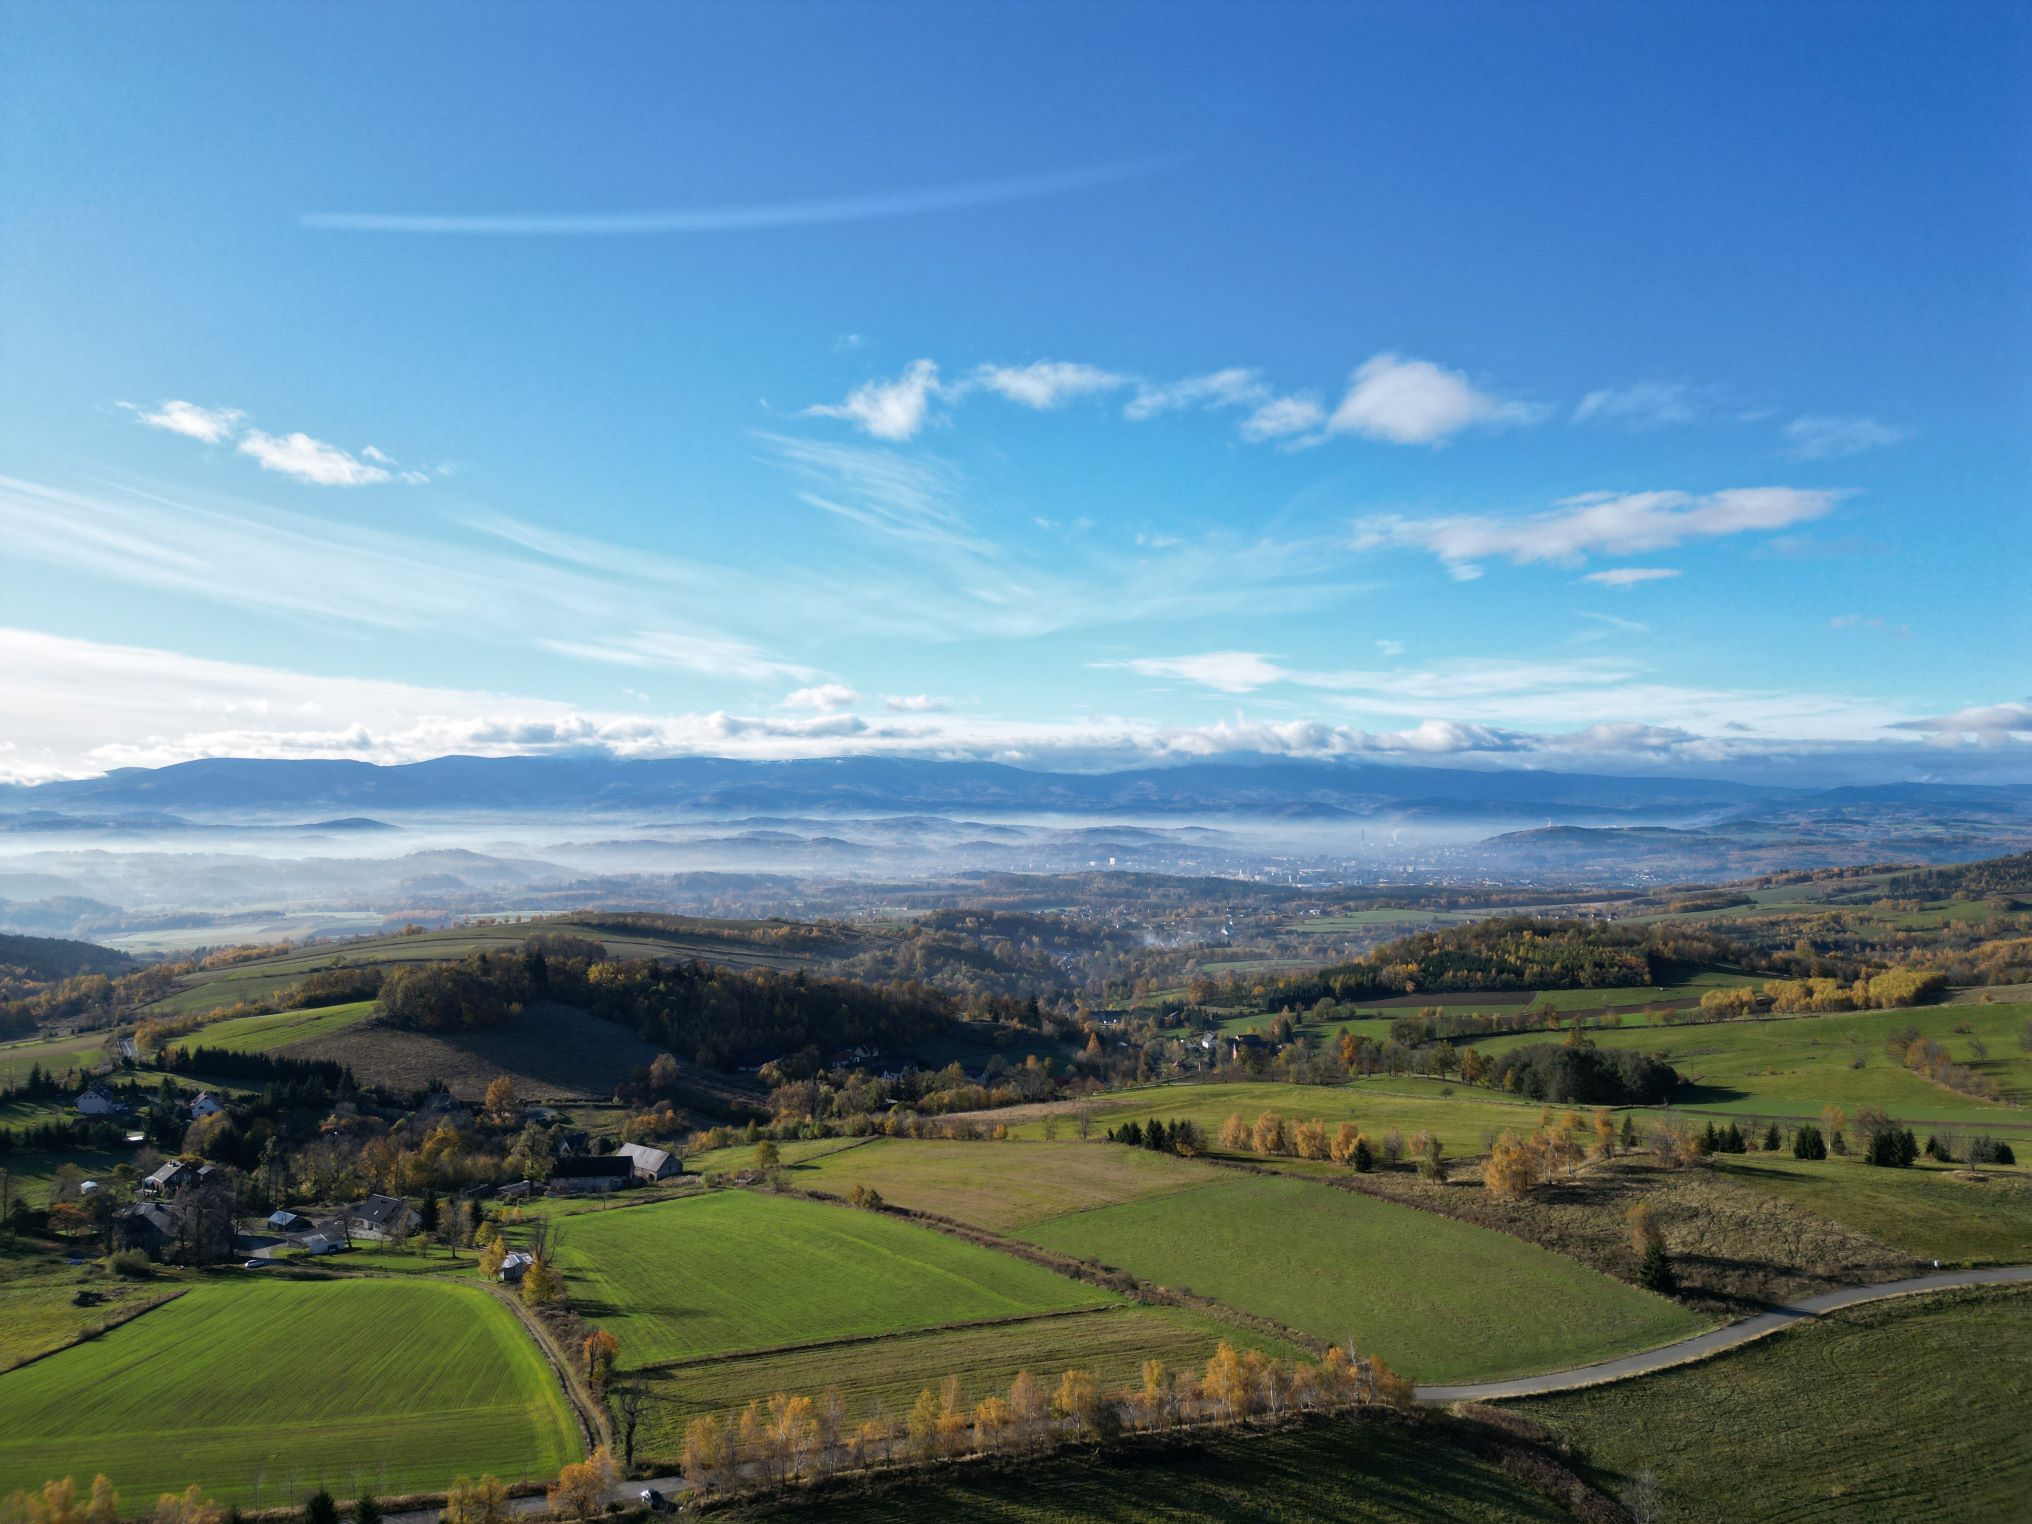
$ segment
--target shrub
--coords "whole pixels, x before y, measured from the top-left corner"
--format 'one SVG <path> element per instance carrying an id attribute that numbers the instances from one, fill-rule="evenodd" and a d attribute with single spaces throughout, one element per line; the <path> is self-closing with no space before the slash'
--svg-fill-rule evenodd
<path id="1" fill-rule="evenodd" d="M 148 1279 L 154 1274 L 154 1264 L 143 1251 L 136 1249 L 117 1251 L 106 1260 L 107 1267 L 114 1275 L 131 1279 Z"/>
<path id="2" fill-rule="evenodd" d="M 1804 1160 L 1819 1160 L 1828 1157 L 1828 1148 L 1825 1138 L 1817 1126 L 1810 1124 L 1801 1124 L 1794 1133 L 1793 1152 L 1795 1157 Z"/>

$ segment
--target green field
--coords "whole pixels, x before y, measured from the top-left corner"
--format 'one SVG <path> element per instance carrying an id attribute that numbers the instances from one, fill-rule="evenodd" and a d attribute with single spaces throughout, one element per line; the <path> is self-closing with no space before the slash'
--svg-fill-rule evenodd
<path id="1" fill-rule="evenodd" d="M 2014 1170 L 1984 1169 L 1981 1183 L 1956 1179 L 1949 1168 L 1927 1164 L 1912 1168 L 1874 1168 L 1848 1158 L 1801 1162 L 1783 1153 L 1716 1156 L 1712 1162 L 1724 1174 L 1923 1259 L 1939 1259 L 1946 1263 L 2020 1263 L 2032 1257 L 2032 1177 L 2023 1165 Z"/>
<path id="2" fill-rule="evenodd" d="M 1053 1218 L 1021 1235 L 1056 1251 L 1101 1262 L 1177 1289 L 1187 1289 L 1334 1343 L 1347 1341 L 1421 1381 L 1485 1379 L 1590 1362 L 1668 1342 L 1706 1327 L 1705 1320 L 1675 1304 L 1515 1238 L 1427 1212 L 1322 1185 L 1280 1177 L 1234 1174 L 1194 1190 Z"/>
<path id="3" fill-rule="evenodd" d="M 1889 1301 L 1839 1312 L 1708 1362 L 1601 1389 L 1517 1403 L 1523 1415 L 1558 1428 L 1581 1444 L 1610 1489 L 1647 1466 L 1656 1472 L 1668 1518 L 1693 1524 L 1744 1520 L 1897 1520 L 1901 1524 L 2000 1524 L 2026 1518 L 2032 1473 L 2024 1416 L 2032 1402 L 2032 1289 L 1999 1288 Z"/>
<path id="4" fill-rule="evenodd" d="M 374 1015 L 375 1003 L 371 1000 L 233 1018 L 211 1024 L 178 1041 L 184 1044 L 244 1052 L 268 1052 L 292 1044 L 331 1035 Z"/>
<path id="5" fill-rule="evenodd" d="M 795 1186 L 844 1196 L 855 1183 L 878 1190 L 889 1204 L 940 1214 L 1003 1233 L 1061 1214 L 1205 1184 L 1205 1167 L 1176 1156 L 1117 1146 L 1078 1146 L 1037 1141 L 969 1142 L 921 1141 L 885 1138 L 814 1154 L 789 1169 Z"/>
<path id="6" fill-rule="evenodd" d="M 1376 1078 L 1331 1085 L 1299 1085 L 1271 1081 L 1187 1082 L 1100 1095 L 1086 1102 L 1052 1104 L 1049 1108 L 1018 1107 L 1005 1114 L 1015 1138 L 1042 1138 L 1045 1115 L 1056 1115 L 1058 1136 L 1069 1139 L 1079 1111 L 1090 1113 L 1097 1131 L 1124 1120 L 1191 1118 L 1213 1141 L 1226 1117 L 1238 1111 L 1250 1122 L 1265 1110 L 1277 1111 L 1288 1121 L 1319 1118 L 1331 1127 L 1352 1120 L 1366 1133 L 1378 1137 L 1395 1127 L 1407 1137 L 1421 1129 L 1436 1132 L 1453 1156 L 1483 1151 L 1485 1139 L 1508 1129 L 1535 1127 L 1542 1107 L 1508 1099 L 1488 1090 L 1409 1077 Z M 977 1113 L 979 1120 L 990 1125 L 1004 1113 Z"/>
<path id="7" fill-rule="evenodd" d="M 305 1282 L 236 1279 L 209 1282 L 111 1332 L 0 1377 L 0 1492 L 39 1484 L 50 1476 L 109 1474 L 128 1508 L 140 1513 L 157 1494 L 196 1482 L 220 1501 L 274 1505 L 298 1500 L 321 1484 L 346 1497 L 365 1486 L 385 1495 L 442 1488 L 458 1473 L 494 1472 L 507 1479 L 548 1475 L 580 1452 L 579 1432 L 548 1367 L 512 1313 L 479 1289 L 426 1281 L 356 1280 Z"/>
<path id="8" fill-rule="evenodd" d="M 573 1302 L 583 1318 L 618 1335 L 623 1365 L 631 1366 L 852 1336 L 871 1336 L 964 1321 L 1022 1316 L 1113 1302 L 1113 1295 L 1025 1261 L 878 1214 L 755 1192 L 731 1191 L 636 1208 L 590 1213 L 565 1220 L 561 1262 Z"/>
<path id="9" fill-rule="evenodd" d="M 61 1347 L 90 1331 L 117 1322 L 182 1290 L 182 1282 L 163 1273 L 142 1281 L 114 1278 L 96 1266 L 68 1267 L 55 1255 L 0 1255 L 0 1372 Z M 75 1300 L 81 1291 L 96 1297 L 94 1305 L 80 1307 Z"/>
<path id="10" fill-rule="evenodd" d="M 1169 1308 L 1122 1305 L 981 1328 L 927 1331 L 853 1344 L 676 1365 L 656 1371 L 652 1387 L 656 1399 L 643 1441 L 643 1453 L 669 1458 L 680 1448 L 683 1425 L 700 1412 L 728 1412 L 777 1391 L 815 1395 L 830 1387 L 839 1388 L 852 1421 L 877 1414 L 902 1415 L 924 1387 L 957 1374 L 969 1404 L 991 1393 L 1004 1393 L 1018 1371 L 1026 1369 L 1049 1388 L 1063 1370 L 1078 1367 L 1092 1372 L 1105 1390 L 1137 1387 L 1144 1358 L 1161 1358 L 1174 1370 L 1200 1371 L 1221 1339 L 1287 1360 L 1299 1355 L 1292 1346 L 1195 1313 Z"/>
<path id="11" fill-rule="evenodd" d="M 978 1521 L 985 1524 L 1381 1524 L 1554 1524 L 1572 1516 L 1449 1440 L 1445 1428 L 1377 1419 L 1356 1425 L 1324 1420 L 1274 1434 L 1220 1434 L 1166 1446 L 1062 1456 L 1011 1467 L 953 1467 L 858 1495 L 822 1499 L 798 1508 L 795 1517 L 825 1524 Z M 726 1515 L 737 1518 L 782 1517 L 762 1505 Z"/>
<path id="12" fill-rule="evenodd" d="M 0 1087 L 13 1086 L 26 1081 L 32 1069 L 39 1064 L 45 1072 L 63 1073 L 74 1069 L 100 1067 L 110 1062 L 106 1046 L 109 1033 L 98 1031 L 75 1036 L 28 1038 L 0 1044 Z"/>
<path id="13" fill-rule="evenodd" d="M 1985 1124 L 1994 1128 L 2032 1127 L 2032 1110 L 1963 1096 L 1906 1070 L 1885 1054 L 1885 1039 L 1908 1026 L 1942 1043 L 1957 1061 L 1970 1062 L 1996 1078 L 2008 1097 L 2032 1098 L 2032 1059 L 2018 1047 L 2018 1036 L 2032 1012 L 2032 1005 L 1930 1007 L 1590 1033 L 1598 1045 L 1651 1052 L 1673 1064 L 1692 1084 L 1675 1097 L 1676 1104 L 1724 1113 L 1816 1117 L 1823 1105 L 1838 1104 L 1851 1112 L 1872 1105 L 1897 1118 Z M 1490 1054 L 1539 1038 L 1503 1036 L 1474 1044 Z M 1977 1062 L 1970 1039 L 1985 1045 L 1989 1058 Z"/>

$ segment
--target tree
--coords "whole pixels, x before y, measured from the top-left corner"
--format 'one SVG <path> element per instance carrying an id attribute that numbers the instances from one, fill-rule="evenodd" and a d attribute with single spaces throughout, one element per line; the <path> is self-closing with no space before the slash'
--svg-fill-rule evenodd
<path id="1" fill-rule="evenodd" d="M 913 1454 L 922 1459 L 928 1459 L 937 1455 L 940 1438 L 939 1421 L 941 1410 L 940 1395 L 928 1386 L 922 1389 L 906 1421 L 906 1431 Z"/>
<path id="2" fill-rule="evenodd" d="M 1625 1216 L 1632 1252 L 1641 1258 L 1653 1247 L 1663 1243 L 1663 1234 L 1650 1200 L 1640 1199 L 1632 1204 Z"/>
<path id="3" fill-rule="evenodd" d="M 603 1393 L 612 1375 L 618 1354 L 619 1340 L 609 1331 L 596 1329 L 583 1340 L 582 1352 L 588 1383 L 596 1395 Z"/>
<path id="4" fill-rule="evenodd" d="M 780 1149 L 775 1140 L 766 1138 L 757 1142 L 754 1161 L 756 1168 L 764 1170 L 773 1170 L 780 1167 L 781 1161 Z"/>
<path id="5" fill-rule="evenodd" d="M 1523 1141 L 1513 1132 L 1506 1131 L 1499 1138 L 1485 1161 L 1483 1169 L 1484 1184 L 1492 1196 L 1519 1200 L 1527 1194 L 1534 1182 L 1531 1157 Z"/>
<path id="6" fill-rule="evenodd" d="M 222 1510 L 205 1495 L 197 1484 L 192 1484 L 182 1493 L 165 1493 L 160 1495 L 152 1515 L 152 1524 L 219 1524 Z M 378 1510 L 364 1524 L 378 1524 Z"/>
<path id="7" fill-rule="evenodd" d="M 103 1473 L 94 1476 L 88 1501 L 83 1514 L 85 1524 L 119 1524 L 120 1514 L 118 1497 L 109 1478 Z"/>
<path id="8" fill-rule="evenodd" d="M 1250 1131 L 1241 1114 L 1237 1112 L 1231 1114 L 1223 1123 L 1218 1136 L 1219 1147 L 1235 1153 L 1250 1148 Z"/>
<path id="9" fill-rule="evenodd" d="M 340 1524 L 336 1502 L 328 1490 L 321 1488 L 306 1501 L 303 1510 L 303 1524 Z"/>
<path id="10" fill-rule="evenodd" d="M 1636 1273 L 1636 1284 L 1643 1288 L 1667 1296 L 1676 1291 L 1678 1283 L 1662 1240 L 1651 1244 L 1646 1250 Z"/>
<path id="11" fill-rule="evenodd" d="M 511 1077 L 504 1073 L 492 1080 L 485 1089 L 484 1106 L 486 1111 L 497 1118 L 507 1118 L 517 1109 L 519 1100 L 515 1084 Z"/>
<path id="12" fill-rule="evenodd" d="M 1206 1368 L 1202 1381 L 1202 1389 L 1208 1400 L 1214 1403 L 1224 1416 L 1233 1419 L 1247 1411 L 1251 1393 L 1249 1374 L 1240 1356 L 1231 1344 L 1223 1340 L 1218 1345 Z"/>
<path id="13" fill-rule="evenodd" d="M 1004 1443 L 1011 1424 L 1011 1409 L 1009 1403 L 999 1395 L 989 1395 L 976 1404 L 973 1410 L 971 1421 L 977 1444 L 984 1450 L 996 1450 Z"/>
<path id="14" fill-rule="evenodd" d="M 381 1524 L 383 1513 L 378 1503 L 372 1495 L 363 1492 L 355 1501 L 351 1524 Z"/>
<path id="15" fill-rule="evenodd" d="M 1063 1371 L 1052 1406 L 1054 1414 L 1071 1425 L 1077 1435 L 1091 1435 L 1098 1427 L 1101 1402 L 1097 1383 L 1092 1373 L 1075 1368 Z"/>
<path id="16" fill-rule="evenodd" d="M 616 1484 L 618 1474 L 606 1446 L 600 1446 L 583 1462 L 570 1463 L 563 1467 L 556 1482 L 546 1490 L 546 1501 L 552 1514 L 589 1520 L 604 1511 L 608 1495 Z"/>
<path id="17" fill-rule="evenodd" d="M 1290 1145 L 1284 1121 L 1278 1113 L 1266 1111 L 1259 1115 L 1251 1131 L 1251 1148 L 1259 1155 L 1283 1154 L 1290 1152 Z"/>
<path id="18" fill-rule="evenodd" d="M 614 1406 L 619 1422 L 623 1447 L 623 1469 L 633 1471 L 637 1431 L 648 1402 L 648 1390 L 645 1382 L 638 1376 L 623 1379 L 613 1384 L 612 1393 Z"/>
<path id="19" fill-rule="evenodd" d="M 1144 1360 L 1141 1368 L 1142 1382 L 1139 1404 L 1144 1425 L 1153 1429 L 1165 1426 L 1170 1420 L 1174 1400 L 1171 1375 L 1162 1360 L 1153 1358 Z"/>
<path id="20" fill-rule="evenodd" d="M 563 1302 L 565 1291 L 563 1277 L 543 1258 L 536 1258 L 524 1271 L 521 1294 L 524 1304 L 534 1310 Z"/>
<path id="21" fill-rule="evenodd" d="M 475 1481 L 463 1476 L 457 1478 L 448 1494 L 442 1524 L 504 1524 L 509 1517 L 509 1496 L 507 1486 L 490 1473 Z"/>
<path id="22" fill-rule="evenodd" d="M 726 1432 L 721 1420 L 713 1415 L 704 1415 L 690 1420 L 685 1431 L 682 1460 L 683 1475 L 696 1487 L 710 1487 L 717 1478 L 727 1459 Z"/>
<path id="23" fill-rule="evenodd" d="M 1011 1420 L 1021 1443 L 1027 1448 L 1041 1439 L 1045 1420 L 1048 1415 L 1048 1406 L 1038 1385 L 1027 1370 L 1019 1370 L 1011 1385 L 1009 1397 Z"/>
<path id="24" fill-rule="evenodd" d="M 1359 1129 L 1353 1122 L 1341 1122 L 1329 1144 L 1329 1157 L 1334 1163 L 1348 1164 L 1353 1161 L 1356 1145 L 1361 1136 Z"/>
<path id="25" fill-rule="evenodd" d="M 659 1053 L 651 1063 L 648 1075 L 650 1089 L 659 1094 L 668 1095 L 676 1090 L 680 1081 L 680 1069 L 676 1058 L 671 1053 Z"/>
<path id="26" fill-rule="evenodd" d="M 482 1275 L 490 1280 L 498 1276 L 508 1251 L 505 1240 L 497 1236 L 489 1240 L 480 1250 L 478 1256 L 478 1267 Z"/>
<path id="27" fill-rule="evenodd" d="M 1429 1180 L 1444 1180 L 1445 1172 L 1443 1142 L 1430 1131 L 1421 1130 L 1413 1135 L 1411 1143 L 1412 1154 L 1421 1176 Z"/>
<path id="28" fill-rule="evenodd" d="M 1294 1135 L 1295 1148 L 1299 1158 L 1309 1160 L 1326 1160 L 1329 1156 L 1329 1140 L 1324 1122 L 1316 1119 L 1297 1124 Z"/>

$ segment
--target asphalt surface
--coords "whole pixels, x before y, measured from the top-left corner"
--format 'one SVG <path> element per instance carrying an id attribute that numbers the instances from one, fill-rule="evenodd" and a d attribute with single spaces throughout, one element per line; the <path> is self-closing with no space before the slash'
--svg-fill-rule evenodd
<path id="1" fill-rule="evenodd" d="M 1644 1353 L 1573 1369 L 1504 1381 L 1455 1386 L 1421 1386 L 1415 1389 L 1418 1400 L 1429 1403 L 1490 1400 L 1561 1392 L 1625 1379 L 1699 1360 L 1758 1339 L 1803 1320 L 1843 1308 L 1897 1296 L 1970 1286 L 2032 1281 L 2032 1264 L 1949 1272 L 1823 1293 Z"/>

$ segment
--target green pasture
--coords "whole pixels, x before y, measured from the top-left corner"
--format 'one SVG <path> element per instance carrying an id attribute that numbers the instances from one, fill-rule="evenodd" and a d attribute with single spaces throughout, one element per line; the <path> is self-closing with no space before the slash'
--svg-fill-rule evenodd
<path id="1" fill-rule="evenodd" d="M 197 1032 L 176 1040 L 179 1044 L 248 1052 L 269 1052 L 293 1044 L 331 1035 L 374 1015 L 375 1002 L 361 1001 L 232 1018 L 200 1028 Z"/>
<path id="2" fill-rule="evenodd" d="M 160 1272 L 143 1281 L 114 1277 L 97 1264 L 69 1267 L 59 1255 L 37 1252 L 0 1254 L 0 1372 L 59 1348 L 89 1333 L 167 1299 L 183 1288 L 174 1273 Z M 92 1297 L 91 1305 L 78 1306 L 80 1292 Z"/>
<path id="3" fill-rule="evenodd" d="M 1395 1127 L 1408 1139 L 1416 1130 L 1430 1130 L 1440 1137 L 1452 1156 L 1484 1151 L 1484 1139 L 1509 1129 L 1534 1128 L 1542 1108 L 1536 1103 L 1525 1104 L 1483 1089 L 1405 1076 L 1352 1081 L 1330 1085 L 1302 1085 L 1271 1081 L 1183 1082 L 1099 1095 L 1088 1101 L 1016 1109 L 1008 1115 L 1013 1137 L 1042 1138 L 1049 1115 L 1060 1138 L 1073 1137 L 1079 1111 L 1091 1115 L 1096 1133 L 1125 1120 L 1190 1118 L 1204 1130 L 1212 1146 L 1226 1117 L 1238 1112 L 1250 1123 L 1264 1110 L 1279 1112 L 1289 1123 L 1317 1118 L 1334 1127 L 1353 1120 L 1364 1133 L 1378 1137 Z M 988 1123 L 998 1114 L 980 1113 L 979 1119 Z"/>
<path id="4" fill-rule="evenodd" d="M 82 1070 L 105 1066 L 111 1062 L 107 1048 L 108 1032 L 96 1031 L 79 1035 L 26 1038 L 0 1044 L 0 1087 L 10 1087 L 25 1082 L 37 1064 L 46 1072 L 61 1074 L 75 1069 Z"/>
<path id="5" fill-rule="evenodd" d="M 2032 1110 L 1966 1097 L 1909 1071 L 1886 1055 L 1885 1041 L 1908 1026 L 1943 1044 L 1954 1058 L 1995 1076 L 2008 1097 L 2021 1102 L 2032 1095 L 2032 1057 L 2018 1047 L 2018 1037 L 2032 1011 L 2032 1005 L 1957 1005 L 1594 1032 L 1589 1037 L 1603 1047 L 1634 1048 L 1671 1062 L 1690 1084 L 1674 1097 L 1676 1105 L 1724 1113 L 1816 1117 L 1823 1106 L 1876 1107 L 1897 1118 L 1987 1125 L 2001 1129 L 2032 1126 Z M 1521 1036 L 1486 1039 L 1473 1045 L 1490 1055 L 1539 1038 Z M 1979 1040 L 1989 1056 L 1978 1060 L 1972 1044 Z"/>
<path id="6" fill-rule="evenodd" d="M 1867 1519 L 1913 1524 L 2015 1524 L 2025 1518 L 2032 1464 L 2023 1418 L 2032 1402 L 2032 1289 L 2014 1286 L 1896 1299 L 1834 1313 L 1710 1361 L 1606 1387 L 1514 1404 L 1523 1416 L 1554 1427 L 1578 1443 L 1611 1492 L 1645 1469 L 1656 1474 L 1664 1518 L 1695 1523 L 1777 1518 L 1799 1524 Z"/>
<path id="7" fill-rule="evenodd" d="M 1174 1288 L 1193 1291 L 1327 1341 L 1346 1341 L 1424 1382 L 1487 1379 L 1604 1360 L 1682 1337 L 1705 1326 L 1705 1320 L 1675 1304 L 1510 1236 L 1375 1198 L 1282 1176 L 1234 1175 L 1191 1190 L 1050 1219 L 1021 1235 L 1057 1252 L 1092 1259 Z"/>
<path id="8" fill-rule="evenodd" d="M 701 1413 L 731 1411 L 778 1391 L 816 1395 L 832 1386 L 840 1389 L 850 1421 L 905 1413 L 922 1389 L 958 1375 L 968 1404 L 990 1394 L 1005 1394 L 1018 1371 L 1027 1370 L 1049 1391 L 1070 1367 L 1091 1371 L 1106 1391 L 1139 1386 L 1142 1361 L 1156 1357 L 1174 1371 L 1202 1371 L 1219 1341 L 1260 1349 L 1282 1360 L 1299 1355 L 1291 1345 L 1196 1313 L 1170 1308 L 1120 1305 L 981 1328 L 932 1330 L 849 1344 L 681 1364 L 656 1370 L 652 1379 L 653 1404 L 642 1444 L 644 1454 L 668 1458 L 680 1452 L 684 1424 Z"/>
<path id="9" fill-rule="evenodd" d="M 1013 1317 L 1112 1303 L 1113 1295 L 1025 1261 L 880 1214 L 756 1192 L 730 1191 L 635 1208 L 585 1214 L 564 1221 L 559 1257 L 575 1308 L 587 1321 L 616 1333 L 626 1367 L 843 1337 L 879 1335 L 964 1321 Z"/>
<path id="10" fill-rule="evenodd" d="M 2002 1170 L 1985 1168 L 1979 1181 L 1959 1177 L 1960 1169 L 1928 1163 L 1909 1168 L 1871 1167 L 1851 1157 L 1804 1162 L 1783 1154 L 1716 1155 L 1713 1163 L 1725 1175 L 1926 1260 L 1938 1259 L 1947 1264 L 2020 1263 L 2032 1258 L 2032 1173 L 2024 1166 Z"/>
<path id="11" fill-rule="evenodd" d="M 479 1289 L 427 1281 L 348 1279 L 315 1283 L 235 1275 L 210 1281 L 98 1338 L 0 1376 L 0 1492 L 38 1485 L 51 1476 L 107 1474 L 123 1497 L 123 1511 L 143 1512 L 156 1495 L 195 1483 L 222 1502 L 271 1506 L 297 1502 L 321 1485 L 344 1497 L 366 1488 L 384 1494 L 441 1489 L 456 1475 L 490 1472 L 509 1479 L 550 1475 L 582 1450 L 576 1425 L 544 1359 L 512 1313 Z"/>
<path id="12" fill-rule="evenodd" d="M 1026 1140 L 958 1142 L 880 1138 L 868 1140 L 853 1148 L 817 1152 L 788 1167 L 793 1185 L 843 1196 L 856 1184 L 871 1186 L 891 1205 L 932 1212 L 1003 1233 L 1060 1214 L 1203 1185 L 1207 1167 L 1172 1155 L 1118 1146 L 1087 1146 Z"/>

